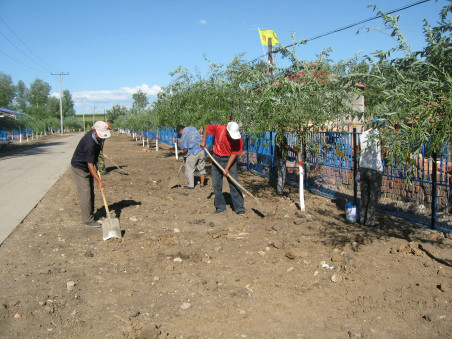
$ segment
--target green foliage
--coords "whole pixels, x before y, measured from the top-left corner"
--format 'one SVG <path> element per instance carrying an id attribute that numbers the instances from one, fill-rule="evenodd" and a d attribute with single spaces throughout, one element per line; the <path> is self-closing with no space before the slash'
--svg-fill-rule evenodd
<path id="1" fill-rule="evenodd" d="M 414 156 L 421 150 L 422 144 L 426 145 L 426 156 L 431 157 L 440 152 L 445 142 L 451 138 L 452 132 L 452 49 L 450 40 L 452 29 L 451 22 L 445 18 L 452 12 L 452 5 L 446 5 L 440 14 L 440 20 L 437 27 L 430 26 L 428 22 L 424 20 L 424 34 L 427 45 L 420 51 L 412 52 L 397 24 L 398 17 L 392 17 L 381 12 L 386 28 L 390 30 L 397 43 L 395 47 L 387 51 L 377 51 L 371 56 L 364 57 L 371 67 L 370 72 L 349 74 L 352 79 L 362 79 L 366 84 L 368 89 L 365 93 L 366 101 L 366 108 L 365 117 L 369 119 L 376 116 L 387 121 L 388 128 L 385 129 L 385 148 L 396 156 L 398 162 L 410 165 L 414 164 Z M 415 169 L 415 166 L 408 166 L 411 175 Z M 392 58 L 394 54 L 403 56 Z"/>
<path id="2" fill-rule="evenodd" d="M 145 109 L 149 104 L 146 94 L 143 91 L 139 90 L 135 93 L 132 95 L 134 101 L 132 107 L 135 109 Z"/>
<path id="3" fill-rule="evenodd" d="M 0 107 L 2 108 L 11 109 L 13 108 L 12 104 L 16 93 L 16 88 L 13 84 L 11 76 L 5 74 L 1 72 L 0 73 Z"/>
<path id="4" fill-rule="evenodd" d="M 53 96 L 49 96 L 45 107 L 46 109 L 45 117 L 52 117 L 59 118 L 60 116 L 60 103 L 59 98 L 57 98 Z"/>
<path id="5" fill-rule="evenodd" d="M 62 105 L 63 117 L 68 117 L 75 116 L 75 113 L 74 102 L 72 98 L 72 96 L 69 90 L 64 90 L 63 92 Z"/>
<path id="6" fill-rule="evenodd" d="M 180 124 L 201 127 L 212 122 L 225 123 L 227 115 L 240 123 L 247 132 L 258 133 L 268 130 L 277 131 L 278 138 L 283 136 L 285 132 L 294 132 L 301 138 L 312 125 L 318 126 L 327 122 L 353 115 L 349 102 L 350 95 L 356 88 L 334 76 L 335 68 L 329 63 L 327 50 L 313 62 L 304 62 L 296 59 L 296 55 L 281 48 L 284 55 L 290 56 L 293 66 L 288 69 L 279 70 L 262 62 L 250 63 L 243 60 L 241 56 L 236 57 L 227 66 L 210 63 L 209 73 L 203 77 L 197 72 L 193 72 L 181 67 L 172 72 L 173 80 L 159 95 L 154 107 L 160 125 L 173 126 Z M 299 69 L 300 72 L 293 74 L 292 69 Z M 333 74 L 326 74 L 326 69 Z M 278 72 L 276 77 L 270 75 Z"/>
<path id="7" fill-rule="evenodd" d="M 8 130 L 19 129 L 21 125 L 21 121 L 10 117 L 2 117 L 4 118 L 0 118 L 0 129 L 4 130 Z"/>
<path id="8" fill-rule="evenodd" d="M 106 120 L 112 124 L 113 125 L 117 124 L 116 123 L 116 120 L 121 116 L 126 115 L 128 112 L 128 108 L 124 106 L 118 105 L 114 105 L 112 108 L 106 111 L 107 117 L 106 115 Z"/>
<path id="9" fill-rule="evenodd" d="M 63 123 L 64 127 L 72 130 L 76 130 L 83 129 L 83 123 L 79 121 L 75 115 L 74 115 L 72 116 L 71 116 L 64 118 Z"/>
<path id="10" fill-rule="evenodd" d="M 28 114 L 37 119 L 55 121 L 52 118 L 60 119 L 60 103 L 59 99 L 50 95 L 51 86 L 48 83 L 40 79 L 35 79 L 28 90 L 23 81 L 19 81 L 16 86 L 12 83 L 11 76 L 0 73 L 0 107 L 14 110 L 19 112 Z M 63 94 L 62 103 L 63 117 L 75 116 L 74 102 L 71 94 L 69 90 L 64 90 Z M 35 126 L 41 125 L 34 122 Z"/>
<path id="11" fill-rule="evenodd" d="M 25 84 L 22 80 L 19 80 L 16 87 L 16 94 L 14 102 L 15 102 L 14 106 L 14 110 L 15 110 L 21 113 L 26 113 L 27 111 L 28 104 L 27 99 L 27 88 Z"/>
<path id="12" fill-rule="evenodd" d="M 145 110 L 139 110 L 131 109 L 128 114 L 117 116 L 119 117 L 115 120 L 114 127 L 119 127 L 139 131 L 144 131 L 157 128 L 158 126 L 155 114 Z"/>
<path id="13" fill-rule="evenodd" d="M 48 103 L 51 88 L 49 84 L 40 79 L 35 79 L 31 85 L 27 93 L 27 97 L 29 104 L 30 102 L 31 109 L 29 113 L 37 117 L 41 117 L 45 116 L 46 109 L 45 105 Z"/>

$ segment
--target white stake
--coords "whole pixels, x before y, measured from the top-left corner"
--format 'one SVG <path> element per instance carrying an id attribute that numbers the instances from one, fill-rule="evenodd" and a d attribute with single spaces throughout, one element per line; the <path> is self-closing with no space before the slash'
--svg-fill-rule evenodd
<path id="1" fill-rule="evenodd" d="M 177 142 L 177 138 L 175 138 L 175 149 L 176 159 L 177 161 L 179 157 L 178 156 L 178 151 Z"/>
<path id="2" fill-rule="evenodd" d="M 300 204 L 300 209 L 301 211 L 305 211 L 304 192 L 304 185 L 303 187 L 304 177 L 303 164 L 301 160 L 299 162 L 298 160 L 299 172 L 299 186 Z"/>

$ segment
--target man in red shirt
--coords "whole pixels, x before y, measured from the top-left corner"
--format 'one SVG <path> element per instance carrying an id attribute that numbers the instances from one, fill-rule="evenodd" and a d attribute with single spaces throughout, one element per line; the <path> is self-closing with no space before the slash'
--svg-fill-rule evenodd
<path id="1" fill-rule="evenodd" d="M 206 139 L 208 134 L 215 135 L 215 140 L 213 152 L 213 156 L 218 163 L 225 169 L 225 175 L 230 174 L 238 183 L 237 156 L 242 153 L 243 142 L 239 130 L 239 125 L 235 122 L 230 122 L 226 125 L 207 125 L 204 130 L 202 141 L 200 145 L 203 149 L 206 145 Z M 214 162 L 212 165 L 212 185 L 214 189 L 215 199 L 216 214 L 226 211 L 226 202 L 222 192 L 223 184 L 223 172 Z M 241 190 L 228 178 L 229 187 L 234 211 L 238 214 L 245 214 L 244 202 Z"/>

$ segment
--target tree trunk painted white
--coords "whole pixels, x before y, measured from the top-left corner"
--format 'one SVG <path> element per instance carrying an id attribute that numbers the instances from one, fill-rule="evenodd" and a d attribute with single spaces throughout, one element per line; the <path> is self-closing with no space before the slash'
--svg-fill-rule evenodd
<path id="1" fill-rule="evenodd" d="M 143 137 L 142 142 L 142 146 L 144 149 L 145 145 L 145 141 Z"/>
<path id="2" fill-rule="evenodd" d="M 156 151 L 160 150 L 159 149 L 159 131 L 157 130 L 156 145 Z"/>
<path id="3" fill-rule="evenodd" d="M 299 171 L 299 191 L 300 209 L 301 211 L 305 211 L 304 192 L 304 185 L 303 187 L 304 179 L 304 174 L 303 165 L 302 161 L 298 161 Z"/>
<path id="4" fill-rule="evenodd" d="M 177 161 L 179 157 L 178 156 L 178 151 L 177 142 L 177 138 L 175 138 L 175 149 L 176 159 Z"/>
<path id="5" fill-rule="evenodd" d="M 146 138 L 147 148 L 149 148 L 149 138 L 148 137 Z"/>

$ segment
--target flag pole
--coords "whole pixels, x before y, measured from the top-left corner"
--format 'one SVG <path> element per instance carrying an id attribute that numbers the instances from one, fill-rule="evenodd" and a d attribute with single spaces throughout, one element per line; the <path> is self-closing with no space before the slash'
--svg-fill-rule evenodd
<path id="1" fill-rule="evenodd" d="M 264 56 L 268 53 L 265 52 L 264 46 L 261 42 L 261 44 Z M 259 27 L 258 26 L 259 36 L 261 40 L 262 43 L 261 35 L 260 37 L 261 32 L 260 34 L 261 31 Z M 272 74 L 269 67 L 267 65 L 267 69 L 270 74 Z M 267 38 L 270 40 L 271 42 L 271 38 Z"/>

